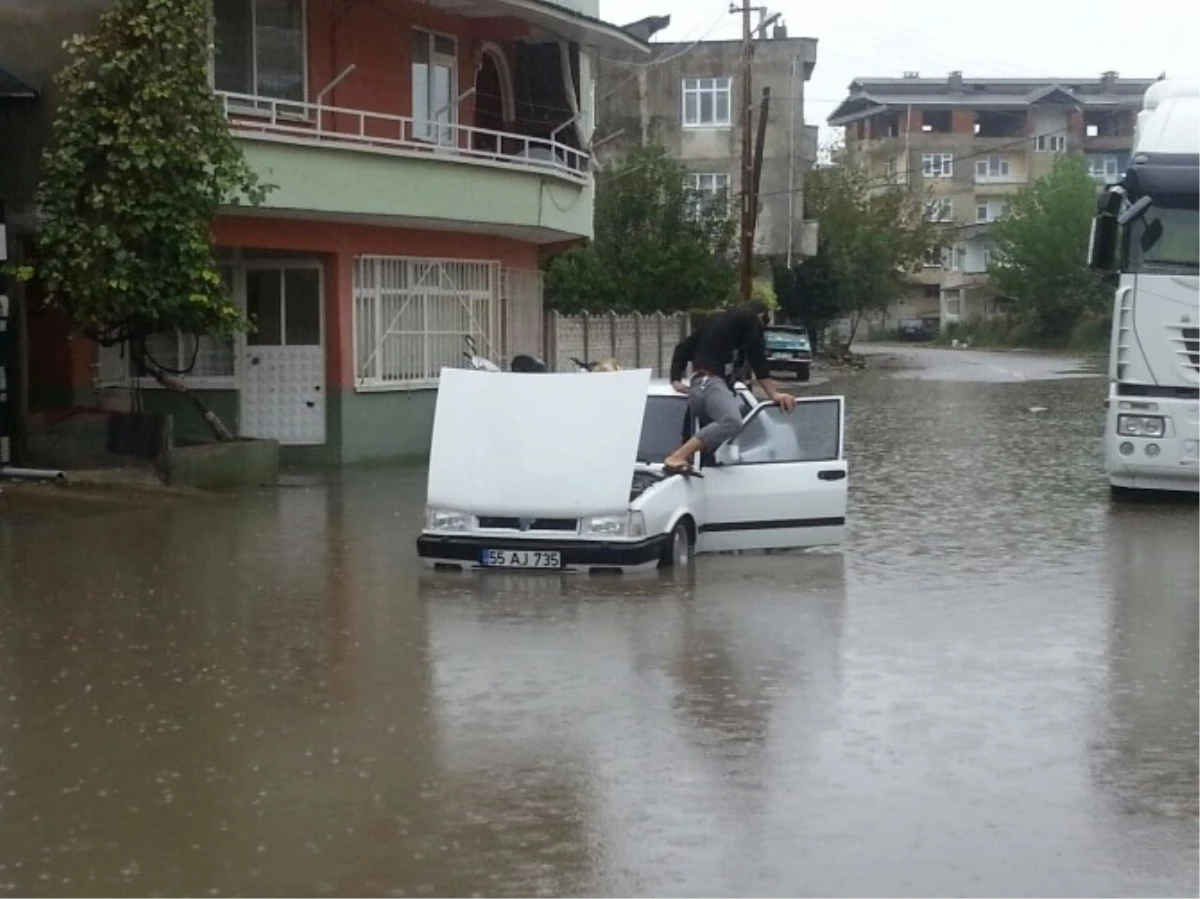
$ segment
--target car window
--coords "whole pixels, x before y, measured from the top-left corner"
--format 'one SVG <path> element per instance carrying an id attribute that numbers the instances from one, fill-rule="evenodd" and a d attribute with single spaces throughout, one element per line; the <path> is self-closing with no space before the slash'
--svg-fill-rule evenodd
<path id="1" fill-rule="evenodd" d="M 792 413 L 786 413 L 774 406 L 765 407 L 747 423 L 740 435 L 731 442 L 737 449 L 737 461 L 733 462 L 731 453 L 722 453 L 718 460 L 725 464 L 747 464 L 831 461 L 840 457 L 840 402 L 835 399 L 800 402 Z"/>
<path id="2" fill-rule="evenodd" d="M 657 396 L 647 398 L 637 456 L 638 461 L 647 463 L 659 462 L 680 446 L 684 439 L 684 424 L 688 406 L 687 399 L 682 394 L 677 397 Z"/>

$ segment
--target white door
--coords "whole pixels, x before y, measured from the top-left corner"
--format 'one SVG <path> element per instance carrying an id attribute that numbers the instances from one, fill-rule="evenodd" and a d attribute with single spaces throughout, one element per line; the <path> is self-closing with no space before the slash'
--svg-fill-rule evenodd
<path id="1" fill-rule="evenodd" d="M 743 433 L 716 451 L 716 464 L 704 468 L 705 508 L 697 548 L 701 552 L 803 547 L 841 543 L 844 532 L 847 497 L 848 470 L 843 453 L 844 404 L 843 397 L 799 398 L 795 412 L 785 413 L 774 404 L 761 404 L 747 416 Z"/>
<path id="2" fill-rule="evenodd" d="M 252 328 L 245 336 L 241 364 L 241 433 L 246 436 L 278 440 L 281 444 L 296 445 L 324 444 L 326 437 L 325 358 L 323 345 L 322 270 L 319 264 L 250 266 L 244 270 L 245 308 Z"/>

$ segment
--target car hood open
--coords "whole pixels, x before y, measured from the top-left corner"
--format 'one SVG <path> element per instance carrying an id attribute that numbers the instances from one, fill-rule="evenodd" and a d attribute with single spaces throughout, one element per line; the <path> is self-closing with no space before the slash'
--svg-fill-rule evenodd
<path id="1" fill-rule="evenodd" d="M 651 371 L 645 370 L 587 374 L 538 374 L 442 369 L 436 405 L 426 500 L 433 507 L 479 515 L 578 517 L 621 510 L 628 506 L 631 475 L 637 452 Z"/>

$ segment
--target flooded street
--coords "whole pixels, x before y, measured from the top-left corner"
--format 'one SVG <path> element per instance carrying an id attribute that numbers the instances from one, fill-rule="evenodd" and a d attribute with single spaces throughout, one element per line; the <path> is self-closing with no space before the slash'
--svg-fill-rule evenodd
<path id="1" fill-rule="evenodd" d="M 0 515 L 0 895 L 831 895 L 1196 896 L 1197 884 L 1198 518 L 1196 504 L 1111 505 L 1102 470 L 1103 382 L 1067 360 L 1028 355 L 903 349 L 898 362 L 807 389 L 846 393 L 851 505 L 842 553 L 699 558 L 690 578 L 425 575 L 414 554 L 425 484 L 421 469 L 358 470 L 242 497 Z"/>

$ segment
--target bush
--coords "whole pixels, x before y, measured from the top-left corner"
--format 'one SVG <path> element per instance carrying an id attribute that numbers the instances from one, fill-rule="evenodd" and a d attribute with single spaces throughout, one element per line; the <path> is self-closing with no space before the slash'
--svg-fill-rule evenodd
<path id="1" fill-rule="evenodd" d="M 1110 346 L 1112 321 L 1111 316 L 1106 315 L 1088 316 L 1076 325 L 1072 330 L 1068 343 L 1068 348 L 1075 351 L 1092 352 L 1106 352 Z"/>

